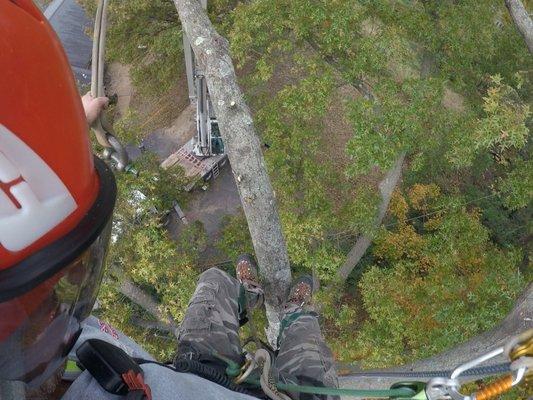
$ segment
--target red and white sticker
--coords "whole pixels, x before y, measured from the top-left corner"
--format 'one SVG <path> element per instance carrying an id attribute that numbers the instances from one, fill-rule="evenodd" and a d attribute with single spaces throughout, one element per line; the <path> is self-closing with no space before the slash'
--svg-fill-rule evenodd
<path id="1" fill-rule="evenodd" d="M 24 249 L 42 237 L 58 225 L 77 208 L 77 204 L 69 191 L 52 169 L 28 146 L 13 133 L 0 123 L 0 245 L 9 251 L 16 252 Z"/>
<path id="2" fill-rule="evenodd" d="M 100 331 L 101 331 L 113 337 L 114 339 L 119 340 L 119 336 L 116 330 L 109 324 L 101 320 L 98 320 L 99 325 L 100 327 Z"/>

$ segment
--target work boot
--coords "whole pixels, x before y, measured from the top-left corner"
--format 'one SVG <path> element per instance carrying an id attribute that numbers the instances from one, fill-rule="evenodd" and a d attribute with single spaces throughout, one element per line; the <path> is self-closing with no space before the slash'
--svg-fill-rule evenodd
<path id="1" fill-rule="evenodd" d="M 236 261 L 236 275 L 237 279 L 241 284 L 245 286 L 260 287 L 259 280 L 258 267 L 252 255 L 246 254 L 241 254 Z"/>
<path id="2" fill-rule="evenodd" d="M 313 291 L 314 291 L 314 283 L 312 275 L 302 275 L 293 282 L 290 289 L 289 295 L 284 307 L 285 313 L 292 312 L 295 310 L 304 308 L 304 306 L 311 304 Z"/>
<path id="3" fill-rule="evenodd" d="M 259 281 L 259 276 L 257 264 L 252 256 L 248 254 L 241 254 L 236 261 L 236 275 L 237 279 L 245 289 L 247 293 L 248 307 L 252 308 L 260 306 L 263 301 L 264 293 L 261 285 Z"/>

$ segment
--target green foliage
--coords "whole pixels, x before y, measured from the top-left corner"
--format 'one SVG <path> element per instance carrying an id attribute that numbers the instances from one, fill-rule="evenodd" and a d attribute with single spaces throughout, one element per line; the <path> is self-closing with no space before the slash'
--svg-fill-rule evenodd
<path id="1" fill-rule="evenodd" d="M 193 224 L 184 230 L 177 243 L 171 240 L 164 225 L 165 216 L 175 199 L 182 204 L 187 200 L 182 190 L 184 180 L 181 170 L 161 170 L 154 155 L 145 154 L 133 165 L 140 173 L 139 177 L 124 173 L 117 174 L 118 196 L 113 227 L 112 243 L 108 257 L 108 263 L 112 268 L 99 295 L 100 315 L 131 336 L 153 354 L 161 359 L 167 359 L 175 352 L 176 344 L 172 336 L 159 335 L 155 332 L 137 327 L 132 323 L 133 317 L 148 320 L 153 318 L 138 306 L 125 299 L 117 290 L 121 277 L 125 276 L 150 295 L 159 303 L 161 312 L 172 317 L 176 321 L 181 320 L 190 298 L 194 290 L 199 272 L 196 268 L 199 250 L 205 248 L 206 238 L 202 225 Z"/>
<path id="2" fill-rule="evenodd" d="M 137 223 L 137 220 L 146 214 L 152 214 L 160 216 L 170 209 L 174 200 L 177 200 L 181 202 L 186 201 L 186 195 L 182 188 L 185 179 L 182 170 L 177 168 L 165 170 L 159 167 L 159 163 L 155 155 L 150 153 L 146 153 L 134 162 L 133 161 L 132 167 L 139 172 L 139 176 L 128 174 L 117 174 L 117 183 L 119 196 L 115 213 L 115 220 L 125 222 L 129 227 Z"/>
<path id="3" fill-rule="evenodd" d="M 113 128 L 117 137 L 121 140 L 126 143 L 139 143 L 145 133 L 138 128 L 141 126 L 141 122 L 139 116 L 136 112 L 131 109 L 128 109 L 125 114 L 125 115 L 113 124 Z"/>
<path id="4" fill-rule="evenodd" d="M 420 220 L 420 226 L 405 218 L 407 214 L 397 216 L 399 221 L 395 228 L 383 231 L 376 245 L 374 254 L 382 259 L 365 274 L 359 284 L 365 308 L 369 315 L 353 345 L 360 350 L 359 356 L 367 366 L 375 367 L 405 363 L 429 356 L 464 341 L 478 332 L 487 330 L 499 323 L 513 305 L 513 301 L 526 282 L 518 269 L 522 256 L 520 250 L 513 248 L 503 251 L 490 242 L 488 230 L 480 223 L 478 211 L 456 206 L 462 203 L 461 199 L 450 198 L 436 194 L 435 198 L 426 198 L 429 207 L 444 210 Z M 421 187 L 414 187 L 409 196 L 410 210 L 421 212 L 413 203 L 413 198 Z"/>
<path id="5" fill-rule="evenodd" d="M 518 269 L 528 261 L 523 248 L 530 230 L 532 171 L 529 142 L 530 56 L 502 1 L 316 0 L 214 0 L 210 4 L 210 18 L 227 34 L 262 140 L 269 145 L 264 154 L 278 202 L 282 224 L 292 265 L 314 272 L 323 283 L 332 285 L 334 275 L 361 232 L 376 238 L 364 263 L 370 267 L 353 275 L 344 287 L 332 286 L 319 293 L 326 334 L 339 360 L 360 359 L 367 366 L 388 366 L 432 355 L 494 325 L 504 316 L 527 279 Z M 149 174 L 138 181 L 126 176 L 118 185 L 126 195 L 119 200 L 112 261 L 161 302 L 163 310 L 180 320 L 194 286 L 196 256 L 206 242 L 201 225 L 188 228 L 176 245 L 169 240 L 160 218 L 175 197 L 184 202 L 180 171 L 162 172 L 151 165 Z M 181 32 L 172 1 L 135 0 L 113 3 L 109 54 L 112 59 L 131 64 L 133 79 L 145 94 L 164 93 L 176 80 L 181 57 Z M 402 178 L 381 230 L 373 226 L 380 201 L 378 183 L 403 151 L 407 154 Z M 230 258 L 253 250 L 244 215 L 228 218 L 217 246 Z M 135 114 L 116 126 L 120 136 L 137 139 Z M 125 301 L 120 312 L 122 325 L 143 311 Z M 106 308 L 121 298 L 109 288 Z M 167 354 L 165 343 L 157 345 L 159 354 Z"/>
<path id="6" fill-rule="evenodd" d="M 320 314 L 324 321 L 323 326 L 323 333 L 328 339 L 328 344 L 331 348 L 336 360 L 343 362 L 351 362 L 360 357 L 359 349 L 353 345 L 354 339 L 354 333 L 360 329 L 360 324 L 364 317 L 364 312 L 361 307 L 359 298 L 348 291 L 345 288 L 333 285 L 329 287 L 321 289 L 315 296 L 315 302 L 320 304 Z"/>
<path id="7" fill-rule="evenodd" d="M 163 0 L 150 1 L 146 0 L 133 0 L 125 2 L 111 2 L 109 10 L 111 22 L 109 32 L 108 57 L 132 66 L 131 74 L 134 85 L 146 93 L 155 95 L 164 93 L 176 82 L 182 67 L 182 55 L 183 51 L 181 26 L 174 3 Z"/>
<path id="8" fill-rule="evenodd" d="M 483 116 L 473 123 L 471 134 L 467 135 L 460 131 L 456 131 L 449 157 L 454 164 L 461 166 L 467 166 L 472 164 L 476 155 L 483 151 L 490 151 L 500 157 L 510 150 L 520 150 L 525 146 L 529 132 L 526 123 L 530 116 L 529 105 L 524 103 L 515 89 L 503 83 L 501 76 L 497 75 L 490 78 L 491 84 L 483 101 Z"/>
<path id="9" fill-rule="evenodd" d="M 136 88 L 143 94 L 156 96 L 165 93 L 176 83 L 182 69 L 183 50 L 181 25 L 174 5 L 171 1 L 161 0 L 129 0 L 127 1 L 115 1 L 109 2 L 109 24 L 107 39 L 106 57 L 110 60 L 117 61 L 131 66 L 131 77 Z M 93 15 L 96 9 L 96 2 L 92 0 L 83 0 L 82 3 Z"/>
<path id="10" fill-rule="evenodd" d="M 248 228 L 244 214 L 240 214 L 235 216 L 229 216 L 225 217 L 222 223 L 223 228 L 221 237 L 219 241 L 217 241 L 216 246 L 231 260 L 235 260 L 240 254 L 244 253 L 253 254 L 254 252 L 252 243 Z"/>
<path id="11" fill-rule="evenodd" d="M 522 260 L 521 246 L 527 235 L 527 209 L 531 201 L 528 137 L 529 105 L 527 75 L 529 54 L 501 1 L 392 1 L 261 0 L 239 4 L 233 13 L 229 36 L 234 57 L 245 70 L 247 89 L 263 139 L 271 147 L 264 153 L 276 193 L 291 262 L 312 270 L 328 284 L 359 232 L 371 233 L 379 201 L 376 183 L 404 151 L 408 157 L 403 169 L 404 182 L 414 186 L 400 213 L 398 194 L 390 207 L 385 229 L 379 232 L 369 259 L 377 260 L 358 285 L 363 297 L 363 305 L 336 287 L 319 295 L 329 340 L 338 358 L 360 358 L 369 365 L 389 366 L 433 354 L 496 324 L 509 308 L 526 279 L 517 272 Z M 353 130 L 343 155 L 328 158 L 335 134 L 324 121 L 329 117 L 348 120 Z M 362 96 L 338 98 L 337 81 L 358 88 Z M 347 103 L 342 115 L 329 115 L 332 103 Z M 367 315 L 358 339 L 354 343 L 353 334 Z M 340 163 L 342 156 L 350 158 L 347 164 Z"/>
<path id="12" fill-rule="evenodd" d="M 479 147 L 486 148 L 495 147 L 500 152 L 512 148 L 520 149 L 525 145 L 528 133 L 528 130 L 525 123 L 529 115 L 529 105 L 521 104 L 521 100 L 516 91 L 508 85 L 504 85 L 500 76 L 495 76 L 491 78 L 493 84 L 489 89 L 486 97 L 483 98 L 484 102 L 483 107 L 486 117 L 480 121 L 480 125 L 478 129 L 480 140 Z"/>
<path id="13" fill-rule="evenodd" d="M 98 300 L 99 307 L 96 311 L 96 315 L 106 322 L 119 329 L 125 334 L 133 339 L 158 360 L 169 360 L 175 355 L 176 349 L 176 342 L 169 336 L 153 330 L 148 330 L 135 326 L 132 322 L 133 318 L 141 318 L 148 321 L 152 318 L 143 309 L 137 306 L 119 293 L 116 286 L 116 282 L 106 279 L 100 289 Z"/>
<path id="14" fill-rule="evenodd" d="M 409 39 L 415 42 L 429 53 L 435 55 L 438 70 L 445 78 L 461 89 L 474 90 L 486 74 L 502 73 L 505 78 L 509 78 L 516 72 L 528 64 L 528 53 L 524 43 L 513 24 L 503 3 L 497 0 L 490 0 L 481 2 L 474 0 L 467 0 L 459 2 L 447 1 L 401 2 L 386 0 L 378 0 L 372 4 L 373 14 L 377 16 L 387 25 L 393 24 L 399 27 Z"/>
<path id="15" fill-rule="evenodd" d="M 354 126 L 354 136 L 347 149 L 354 161 L 349 171 L 353 174 L 367 173 L 371 168 L 377 165 L 383 170 L 389 170 L 400 152 L 408 150 L 415 152 L 424 151 L 433 145 L 432 140 L 438 133 L 437 129 L 442 127 L 433 123 L 440 116 L 435 112 L 441 108 L 442 84 L 439 80 L 434 79 L 418 80 L 420 79 L 405 80 L 400 84 L 390 81 L 386 81 L 375 88 L 379 102 L 375 107 L 373 101 L 361 99 L 353 103 L 350 119 Z"/>
<path id="16" fill-rule="evenodd" d="M 498 182 L 498 190 L 506 207 L 512 210 L 516 210 L 530 205 L 533 198 L 533 160 L 526 160 L 518 159 L 510 172 Z"/>
<path id="17" fill-rule="evenodd" d="M 293 59 L 295 69 L 306 77 L 284 87 L 272 98 L 265 101 L 257 114 L 257 121 L 262 131 L 264 141 L 272 145 L 265 155 L 281 209 L 280 211 L 290 257 L 293 262 L 311 269 L 316 268 L 324 279 L 329 280 L 342 258 L 341 250 L 335 242 L 326 243 L 329 232 L 348 228 L 354 231 L 361 230 L 369 225 L 362 216 L 368 216 L 372 219 L 375 215 L 371 212 L 376 203 L 372 190 L 367 186 L 355 192 L 355 186 L 329 156 L 327 146 L 332 146 L 322 138 L 324 120 L 327 116 L 327 110 L 335 99 L 331 97 L 335 89 L 333 71 L 313 58 L 295 55 Z"/>

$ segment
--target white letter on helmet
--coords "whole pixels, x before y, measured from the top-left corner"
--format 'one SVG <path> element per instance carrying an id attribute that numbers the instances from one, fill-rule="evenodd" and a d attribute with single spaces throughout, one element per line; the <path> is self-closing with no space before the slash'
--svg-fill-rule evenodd
<path id="1" fill-rule="evenodd" d="M 19 202 L 20 208 L 15 205 L 6 194 L 0 188 L 0 244 L 9 251 L 15 252 L 26 248 L 54 228 L 77 208 L 76 202 L 64 184 L 50 167 L 28 146 L 4 126 L 0 124 L 0 182 L 7 184 L 21 177 L 24 180 L 9 187 L 10 194 Z"/>

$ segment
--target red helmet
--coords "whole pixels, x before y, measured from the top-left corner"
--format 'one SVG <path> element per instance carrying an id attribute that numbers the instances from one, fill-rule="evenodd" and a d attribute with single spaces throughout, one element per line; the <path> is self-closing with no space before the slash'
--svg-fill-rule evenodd
<path id="1" fill-rule="evenodd" d="M 76 85 L 66 57 L 58 39 L 45 18 L 31 0 L 0 0 L 0 377 L 0 381 L 23 381 L 31 387 L 38 386 L 60 367 L 79 334 L 81 321 L 87 317 L 93 306 L 101 279 L 116 193 L 113 174 L 102 161 L 93 157 L 88 136 L 88 127 Z"/>

